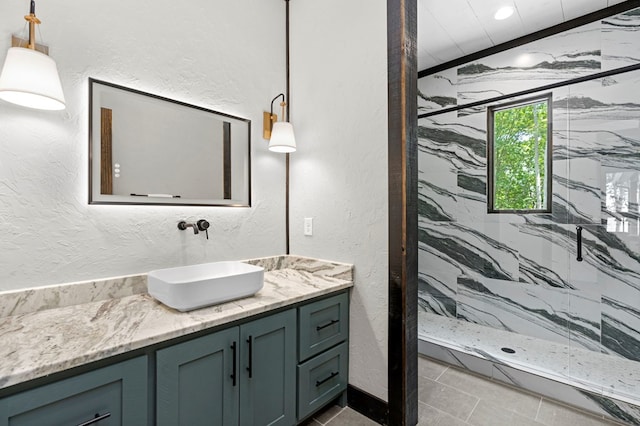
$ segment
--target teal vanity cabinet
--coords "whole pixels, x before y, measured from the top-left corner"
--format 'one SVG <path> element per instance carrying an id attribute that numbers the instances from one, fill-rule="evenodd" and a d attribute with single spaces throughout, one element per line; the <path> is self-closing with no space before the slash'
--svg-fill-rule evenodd
<path id="1" fill-rule="evenodd" d="M 142 356 L 105 367 L 5 397 L 0 399 L 0 426 L 38 426 L 49 425 L 138 426 L 147 424 L 147 385 L 148 373 L 146 356 Z"/>
<path id="2" fill-rule="evenodd" d="M 264 314 L 256 319 L 248 318 L 188 340 L 184 337 L 139 349 L 141 355 L 75 375 L 61 374 L 64 378 L 0 398 L 0 426 L 80 425 L 85 426 L 141 426 L 153 424 L 160 426 L 198 425 L 243 426 L 292 426 L 303 421 L 319 409 L 337 398 L 344 405 L 348 374 L 348 290 L 308 301 L 273 314 Z"/>
<path id="3" fill-rule="evenodd" d="M 348 377 L 348 348 L 349 318 L 349 301 L 347 291 L 337 295 L 306 304 L 298 308 L 299 333 L 298 396 L 298 419 L 303 420 L 334 399 L 341 397 L 341 405 L 346 405 L 345 392 L 347 387 Z"/>
<path id="4" fill-rule="evenodd" d="M 239 425 L 243 426 L 256 425 L 290 426 L 296 423 L 295 391 L 296 387 L 296 309 L 285 311 L 188 341 L 157 351 L 157 426 L 172 425 Z"/>
<path id="5" fill-rule="evenodd" d="M 344 396 L 348 378 L 348 360 L 349 304 L 348 291 L 309 302 L 298 307 L 235 326 L 165 348 L 157 351 L 157 390 L 156 409 L 158 426 L 190 425 L 291 426 L 307 418 L 328 403 L 342 396 L 341 404 L 347 404 Z"/>

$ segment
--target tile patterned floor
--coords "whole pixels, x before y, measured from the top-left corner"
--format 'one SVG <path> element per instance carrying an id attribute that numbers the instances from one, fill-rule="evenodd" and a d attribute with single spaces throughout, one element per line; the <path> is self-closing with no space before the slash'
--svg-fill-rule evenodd
<path id="1" fill-rule="evenodd" d="M 620 424 L 563 405 L 539 395 L 528 393 L 492 380 L 484 378 L 421 356 L 418 363 L 419 375 L 419 419 L 418 426 L 612 426 Z M 373 426 L 377 424 L 351 409 L 334 406 L 327 409 L 305 423 L 304 426 Z"/>
<path id="2" fill-rule="evenodd" d="M 316 415 L 314 418 L 306 421 L 300 426 L 377 426 L 378 424 L 348 407 L 344 408 L 337 406 L 332 406 Z"/>

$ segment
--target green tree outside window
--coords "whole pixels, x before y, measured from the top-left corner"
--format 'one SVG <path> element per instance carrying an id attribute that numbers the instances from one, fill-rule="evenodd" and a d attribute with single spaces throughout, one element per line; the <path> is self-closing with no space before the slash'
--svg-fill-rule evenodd
<path id="1" fill-rule="evenodd" d="M 489 207 L 489 211 L 550 211 L 548 178 L 550 180 L 550 154 L 549 99 L 547 97 L 507 107 L 501 106 L 489 108 L 490 120 L 490 162 L 489 179 L 492 184 L 489 189 L 494 193 L 488 199 L 493 203 Z"/>

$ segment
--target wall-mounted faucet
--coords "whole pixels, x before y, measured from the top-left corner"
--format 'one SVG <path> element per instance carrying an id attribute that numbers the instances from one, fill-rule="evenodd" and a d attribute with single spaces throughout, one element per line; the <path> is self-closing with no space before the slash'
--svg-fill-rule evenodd
<path id="1" fill-rule="evenodd" d="M 177 226 L 179 230 L 185 230 L 188 228 L 192 228 L 195 235 L 199 234 L 199 231 L 203 231 L 206 233 L 206 237 L 208 240 L 208 228 L 210 227 L 210 223 L 205 219 L 201 219 L 194 223 L 189 223 L 185 221 L 180 221 Z"/>
<path id="2" fill-rule="evenodd" d="M 178 229 L 181 230 L 185 230 L 190 227 L 193 228 L 194 233 L 196 236 L 199 232 L 198 227 L 196 224 L 192 223 L 188 223 L 185 221 L 180 221 L 178 224 Z"/>

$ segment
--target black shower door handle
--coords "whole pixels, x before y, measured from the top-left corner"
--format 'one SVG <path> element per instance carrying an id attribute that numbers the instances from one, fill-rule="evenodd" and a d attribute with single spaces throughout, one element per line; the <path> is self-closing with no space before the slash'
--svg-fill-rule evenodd
<path id="1" fill-rule="evenodd" d="M 576 226 L 577 236 L 577 256 L 576 260 L 579 262 L 583 262 L 582 251 L 582 229 L 584 229 L 580 226 Z"/>

